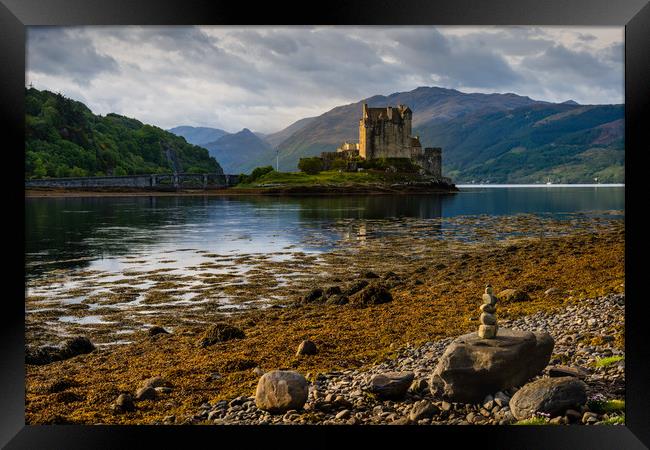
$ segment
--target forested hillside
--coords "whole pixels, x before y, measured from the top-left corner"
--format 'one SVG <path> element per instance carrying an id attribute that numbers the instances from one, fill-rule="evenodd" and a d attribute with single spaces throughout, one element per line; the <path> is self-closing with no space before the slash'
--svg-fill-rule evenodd
<path id="1" fill-rule="evenodd" d="M 25 177 L 30 178 L 117 175 L 178 172 L 193 173 L 224 173 L 217 161 L 209 155 L 206 149 L 187 143 L 185 139 L 154 126 L 144 124 L 140 121 L 115 114 L 95 115 L 82 103 L 51 92 L 30 88 L 25 91 L 26 120 Z"/>

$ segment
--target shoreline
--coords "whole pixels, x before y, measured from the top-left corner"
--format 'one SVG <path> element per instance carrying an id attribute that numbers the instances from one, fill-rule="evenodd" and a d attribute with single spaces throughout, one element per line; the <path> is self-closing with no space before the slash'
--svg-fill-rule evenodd
<path id="1" fill-rule="evenodd" d="M 426 195 L 435 194 L 444 195 L 457 193 L 459 189 L 415 189 L 411 190 L 405 189 L 401 190 L 397 189 L 375 189 L 357 188 L 353 189 L 339 188 L 325 190 L 321 189 L 306 189 L 300 187 L 285 189 L 281 188 L 259 189 L 249 189 L 245 188 L 239 189 L 191 190 L 165 191 L 121 190 L 83 190 L 61 189 L 25 189 L 25 198 L 53 198 L 76 197 L 169 197 L 184 196 L 209 197 L 269 196 L 334 196 L 342 195 L 346 196 L 363 195 Z"/>
<path id="2" fill-rule="evenodd" d="M 209 320 L 205 323 L 192 324 L 175 319 L 161 325 L 172 332 L 150 336 L 146 330 L 138 331 L 129 344 L 101 347 L 91 353 L 44 365 L 26 365 L 26 421 L 30 424 L 61 423 L 97 423 L 134 424 L 157 423 L 205 423 L 204 419 L 192 419 L 204 403 L 226 405 L 234 398 L 251 395 L 259 377 L 253 369 L 267 370 L 287 366 L 315 380 L 323 374 L 345 371 L 364 371 L 400 357 L 403 351 L 476 330 L 476 305 L 487 280 L 499 290 L 509 288 L 526 290 L 532 299 L 524 302 L 505 302 L 499 309 L 503 324 L 536 314 L 554 315 L 569 307 L 580 307 L 588 299 L 624 292 L 624 230 L 618 226 L 595 232 L 521 240 L 459 248 L 442 258 L 414 261 L 403 267 L 398 260 L 385 261 L 385 268 L 365 267 L 377 270 L 382 281 L 392 279 L 386 268 L 393 267 L 400 275 L 390 290 L 393 300 L 387 303 L 359 307 L 333 304 L 287 304 Z M 139 402 L 135 411 L 117 415 L 110 407 L 120 393 L 133 393 L 145 378 L 159 376 L 169 380 L 173 388 L 158 399 Z M 213 320 L 225 320 L 244 331 L 245 337 L 201 348 L 195 344 Z M 619 350 L 623 348 L 624 324 L 616 322 L 606 328 L 608 340 L 604 342 L 588 331 L 574 341 L 583 345 L 605 345 Z M 295 347 L 304 339 L 311 339 L 320 349 L 319 354 L 307 358 L 295 357 Z M 324 288 L 334 281 L 335 275 L 317 283 Z M 309 421 L 310 413 L 300 413 L 293 419 Z M 357 275 L 338 280 L 346 284 L 359 279 Z M 52 383 L 64 382 L 63 390 L 52 390 Z M 377 259 L 388 250 L 380 244 Z M 399 247 L 409 246 L 402 241 L 394 243 Z"/>

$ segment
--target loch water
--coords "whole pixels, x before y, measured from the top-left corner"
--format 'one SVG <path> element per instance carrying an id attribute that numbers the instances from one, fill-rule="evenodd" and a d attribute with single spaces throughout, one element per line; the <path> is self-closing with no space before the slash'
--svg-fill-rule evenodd
<path id="1" fill-rule="evenodd" d="M 196 250 L 224 254 L 273 253 L 288 249 L 293 251 L 316 252 L 327 250 L 328 244 L 340 237 L 327 226 L 341 220 L 393 220 L 401 218 L 436 219 L 444 226 L 445 219 L 461 216 L 496 216 L 524 214 L 562 216 L 572 214 L 603 214 L 624 218 L 624 186 L 597 185 L 593 186 L 573 186 L 493 187 L 461 186 L 459 193 L 440 195 L 360 195 L 336 196 L 246 196 L 104 197 L 26 198 L 26 275 L 28 279 L 41 276 L 57 269 L 83 269 L 117 271 L 122 270 L 122 257 L 134 255 L 145 261 L 163 255 L 187 265 Z M 318 235 L 318 244 L 310 244 L 314 235 Z"/>

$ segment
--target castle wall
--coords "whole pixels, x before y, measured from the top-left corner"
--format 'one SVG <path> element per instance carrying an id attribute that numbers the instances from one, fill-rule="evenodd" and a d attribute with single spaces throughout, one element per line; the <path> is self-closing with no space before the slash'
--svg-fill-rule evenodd
<path id="1" fill-rule="evenodd" d="M 431 175 L 439 179 L 442 179 L 442 173 L 441 148 L 425 148 L 422 152 L 421 148 L 411 156 L 413 160 Z"/>

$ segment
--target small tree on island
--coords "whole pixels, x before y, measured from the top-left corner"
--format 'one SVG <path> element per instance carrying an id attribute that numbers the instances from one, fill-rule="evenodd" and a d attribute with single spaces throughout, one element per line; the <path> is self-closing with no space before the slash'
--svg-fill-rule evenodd
<path id="1" fill-rule="evenodd" d="M 298 165 L 299 170 L 305 173 L 312 175 L 317 174 L 323 170 L 323 162 L 321 158 L 317 157 L 312 157 L 308 158 L 300 158 Z"/>
<path id="2" fill-rule="evenodd" d="M 250 175 L 240 174 L 239 179 L 239 184 L 246 184 L 251 183 L 257 180 L 268 173 L 273 172 L 275 169 L 271 166 L 266 166 L 262 167 L 258 167 L 253 170 Z"/>

